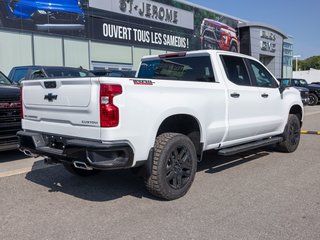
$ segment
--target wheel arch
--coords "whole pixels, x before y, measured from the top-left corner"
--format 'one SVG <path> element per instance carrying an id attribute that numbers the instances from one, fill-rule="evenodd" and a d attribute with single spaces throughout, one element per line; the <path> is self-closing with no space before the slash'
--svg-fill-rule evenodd
<path id="1" fill-rule="evenodd" d="M 157 131 L 156 137 L 162 134 L 163 133 L 170 132 L 183 134 L 189 137 L 193 143 L 196 149 L 197 154 L 199 158 L 201 157 L 203 148 L 202 135 L 202 130 L 201 125 L 198 119 L 195 117 L 189 114 L 177 114 L 169 116 L 163 120 L 159 127 Z"/>
<path id="2" fill-rule="evenodd" d="M 300 123 L 302 126 L 303 118 L 303 110 L 301 106 L 299 105 L 293 105 L 290 109 L 289 114 L 294 114 L 298 116 Z"/>

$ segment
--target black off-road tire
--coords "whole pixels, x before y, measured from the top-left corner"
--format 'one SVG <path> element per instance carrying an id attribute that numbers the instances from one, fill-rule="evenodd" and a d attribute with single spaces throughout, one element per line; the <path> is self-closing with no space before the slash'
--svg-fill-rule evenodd
<path id="1" fill-rule="evenodd" d="M 299 144 L 300 140 L 301 123 L 297 115 L 293 114 L 290 114 L 287 123 L 283 134 L 284 140 L 280 143 L 276 145 L 276 150 L 283 152 L 288 153 L 294 152 L 297 148 Z"/>
<path id="2" fill-rule="evenodd" d="M 67 171 L 74 175 L 85 177 L 92 176 L 97 174 L 101 171 L 96 169 L 90 170 L 80 169 L 75 167 L 72 163 L 63 162 L 63 165 Z"/>
<path id="3" fill-rule="evenodd" d="M 195 175 L 197 167 L 197 159 L 195 147 L 190 138 L 184 135 L 176 133 L 165 133 L 158 136 L 156 139 L 154 147 L 154 156 L 152 162 L 152 171 L 150 176 L 144 181 L 149 192 L 154 196 L 168 200 L 172 200 L 177 199 L 185 195 L 192 185 Z"/>
<path id="4" fill-rule="evenodd" d="M 313 106 L 317 104 L 319 100 L 319 99 L 316 94 L 312 93 L 309 94 L 308 105 Z"/>

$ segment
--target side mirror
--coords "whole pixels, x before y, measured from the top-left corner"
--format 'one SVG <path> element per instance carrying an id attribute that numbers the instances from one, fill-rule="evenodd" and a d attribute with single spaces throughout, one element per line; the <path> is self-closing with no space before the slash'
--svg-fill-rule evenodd
<path id="1" fill-rule="evenodd" d="M 285 91 L 286 87 L 280 84 L 279 89 L 280 94 L 281 94 Z"/>

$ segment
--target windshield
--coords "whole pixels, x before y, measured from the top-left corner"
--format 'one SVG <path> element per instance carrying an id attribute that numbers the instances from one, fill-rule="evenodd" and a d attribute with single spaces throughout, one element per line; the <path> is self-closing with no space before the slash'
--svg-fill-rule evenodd
<path id="1" fill-rule="evenodd" d="M 5 75 L 0 72 L 0 85 L 12 85 L 12 84 Z"/>

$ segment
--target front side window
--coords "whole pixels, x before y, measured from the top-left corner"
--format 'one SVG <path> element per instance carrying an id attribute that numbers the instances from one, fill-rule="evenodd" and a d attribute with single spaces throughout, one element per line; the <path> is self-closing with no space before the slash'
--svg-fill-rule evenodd
<path id="1" fill-rule="evenodd" d="M 138 75 L 138 78 L 161 79 L 164 80 L 177 80 L 188 81 L 211 82 L 215 82 L 211 60 L 209 55 L 207 56 L 186 57 L 172 58 L 168 58 L 152 60 L 144 60 L 141 64 Z"/>
<path id="2" fill-rule="evenodd" d="M 259 63 L 255 61 L 248 59 L 249 63 L 256 81 L 257 86 L 260 87 L 274 88 L 278 87 L 278 85 L 271 74 L 267 71 L 265 67 L 264 67 Z"/>
<path id="3" fill-rule="evenodd" d="M 251 86 L 251 82 L 243 59 L 240 57 L 226 55 L 222 55 L 221 57 L 223 61 L 225 71 L 229 80 L 234 83 L 238 85 L 247 86 Z"/>
<path id="4" fill-rule="evenodd" d="M 293 82 L 294 84 L 292 85 L 296 86 L 300 86 L 300 81 L 296 79 L 294 79 Z"/>

